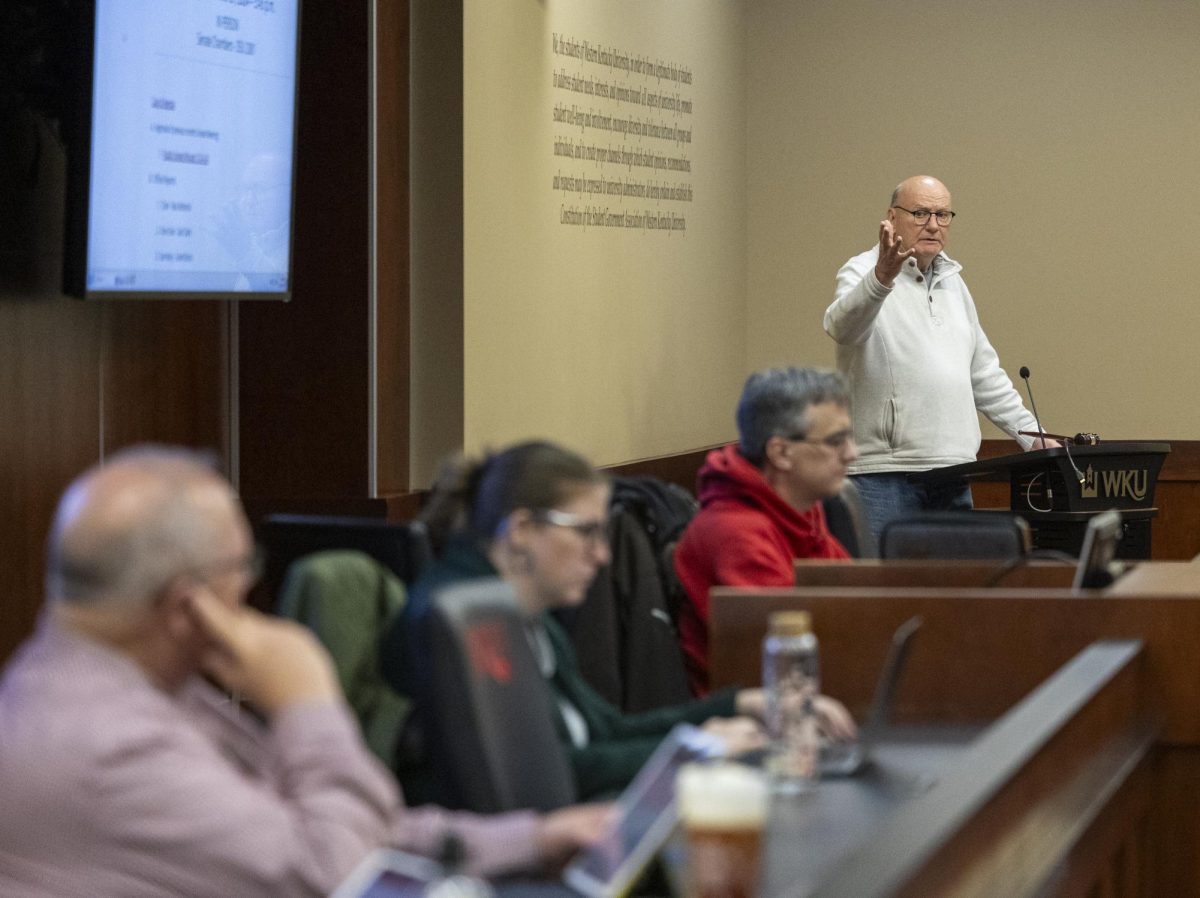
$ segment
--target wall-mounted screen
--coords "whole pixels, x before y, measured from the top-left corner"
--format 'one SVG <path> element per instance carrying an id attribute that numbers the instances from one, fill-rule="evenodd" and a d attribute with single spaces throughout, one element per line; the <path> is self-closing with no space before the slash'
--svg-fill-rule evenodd
<path id="1" fill-rule="evenodd" d="M 91 50 L 84 129 L 72 148 L 73 245 L 67 252 L 67 291 L 90 298 L 290 298 L 294 151 L 299 0 L 96 0 L 87 47 Z"/>

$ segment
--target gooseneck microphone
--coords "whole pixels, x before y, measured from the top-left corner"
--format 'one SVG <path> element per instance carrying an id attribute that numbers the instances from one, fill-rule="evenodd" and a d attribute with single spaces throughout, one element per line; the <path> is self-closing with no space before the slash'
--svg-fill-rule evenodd
<path id="1" fill-rule="evenodd" d="M 1024 381 L 1031 404 L 1033 413 L 1037 424 L 1039 437 L 1043 443 L 1042 448 L 1045 448 L 1045 432 L 1042 427 L 1033 394 L 1030 382 L 1030 369 L 1026 366 L 1022 366 L 1019 370 L 1019 375 Z"/>
<path id="2" fill-rule="evenodd" d="M 1039 437 L 1042 441 L 1042 448 L 1045 448 L 1046 435 L 1041 423 L 1032 391 L 1030 380 L 1030 369 L 1026 366 L 1022 366 L 1019 370 L 1019 375 L 1024 381 L 1038 428 Z M 1070 453 L 1069 440 L 1064 438 L 1061 442 L 1070 463 L 1080 484 L 1084 485 L 1086 478 L 1084 474 L 1075 463 Z"/>

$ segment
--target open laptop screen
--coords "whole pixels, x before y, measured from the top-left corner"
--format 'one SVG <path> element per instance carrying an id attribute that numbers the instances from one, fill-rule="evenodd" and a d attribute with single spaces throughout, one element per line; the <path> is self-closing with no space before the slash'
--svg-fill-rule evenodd
<path id="1" fill-rule="evenodd" d="M 1073 583 L 1073 589 L 1101 588 L 1109 586 L 1113 580 L 1110 567 L 1116 552 L 1117 544 L 1123 532 L 1122 519 L 1119 511 L 1108 510 L 1089 519 Z"/>
<path id="2" fill-rule="evenodd" d="M 616 818 L 603 839 L 572 862 L 563 874 L 566 882 L 575 889 L 594 898 L 610 898 L 625 894 L 636 882 L 643 869 L 670 836 L 678 820 L 675 798 L 675 778 L 680 767 L 686 763 L 719 755 L 723 749 L 721 741 L 694 726 L 679 724 L 669 733 L 621 796 L 617 804 Z"/>
<path id="3" fill-rule="evenodd" d="M 870 710 L 857 740 L 852 743 L 831 743 L 822 751 L 820 770 L 821 776 L 850 776 L 856 774 L 872 762 L 873 747 L 890 724 L 897 687 L 905 669 L 914 638 L 923 621 L 917 616 L 904 621 L 894 632 L 885 662 L 879 676 Z"/>

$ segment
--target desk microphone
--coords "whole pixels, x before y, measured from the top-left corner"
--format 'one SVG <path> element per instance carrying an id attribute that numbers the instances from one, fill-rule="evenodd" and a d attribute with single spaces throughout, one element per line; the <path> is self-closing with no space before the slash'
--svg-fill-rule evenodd
<path id="1" fill-rule="evenodd" d="M 1022 366 L 1019 370 L 1019 376 L 1024 380 L 1038 428 L 1039 436 L 1045 449 L 1046 434 L 1042 427 L 1030 383 L 1030 369 L 1026 366 Z M 1070 453 L 1069 444 L 1071 440 L 1063 440 L 1062 445 L 1066 453 L 1068 460 L 1072 467 L 1081 486 L 1085 483 L 1086 478 L 1083 472 L 1077 467 Z"/>
<path id="2" fill-rule="evenodd" d="M 1043 443 L 1041 448 L 1045 448 L 1044 442 L 1045 438 L 1045 433 L 1042 427 L 1033 394 L 1030 382 L 1030 369 L 1026 366 L 1022 366 L 1019 370 L 1019 376 L 1024 380 L 1038 429 L 1038 434 Z"/>

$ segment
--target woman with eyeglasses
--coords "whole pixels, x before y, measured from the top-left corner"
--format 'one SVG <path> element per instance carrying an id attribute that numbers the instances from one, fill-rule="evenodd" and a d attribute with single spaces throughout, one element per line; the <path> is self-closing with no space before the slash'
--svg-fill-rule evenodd
<path id="1" fill-rule="evenodd" d="M 548 612 L 580 604 L 599 568 L 611 560 L 606 534 L 610 488 L 607 478 L 578 455 L 548 442 L 524 442 L 477 462 L 459 461 L 447 469 L 436 486 L 425 516 L 433 532 L 450 531 L 442 555 L 418 581 L 402 616 L 384 642 L 384 673 L 399 690 L 418 697 L 429 692 L 424 686 L 430 661 L 419 626 L 436 590 L 464 580 L 499 576 L 510 584 L 529 623 L 531 646 L 557 703 L 556 729 L 567 746 L 581 799 L 614 792 L 626 786 L 662 738 L 677 722 L 699 724 L 724 739 L 731 754 L 751 750 L 763 744 L 762 730 L 754 718 L 762 716 L 762 690 L 726 690 L 687 704 L 626 715 L 598 695 L 582 678 L 568 636 Z M 842 738 L 853 733 L 853 723 L 842 705 L 823 698 L 821 708 L 831 735 Z M 402 670 L 397 670 L 396 655 L 403 655 Z"/>

